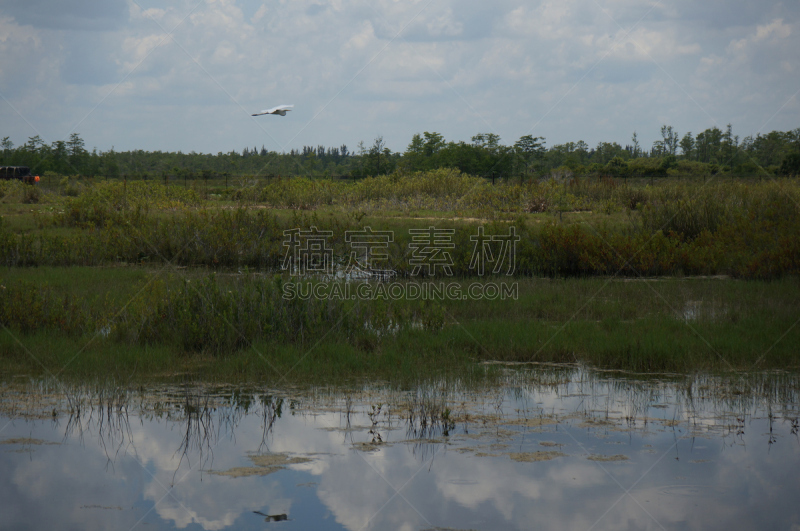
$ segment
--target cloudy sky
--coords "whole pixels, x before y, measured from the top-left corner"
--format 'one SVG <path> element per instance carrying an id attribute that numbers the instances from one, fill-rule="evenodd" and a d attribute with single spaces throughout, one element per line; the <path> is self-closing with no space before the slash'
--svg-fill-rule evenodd
<path id="1" fill-rule="evenodd" d="M 79 133 L 90 147 L 215 153 L 256 146 L 278 151 L 310 145 L 355 147 L 360 140 L 369 146 L 379 134 L 393 151 L 404 151 L 414 133 L 437 131 L 448 140 L 468 140 L 477 133 L 496 133 L 506 145 L 526 134 L 547 137 L 547 146 L 581 139 L 593 146 L 600 141 L 627 143 L 635 130 L 645 147 L 658 137 L 661 124 L 673 125 L 681 135 L 731 123 L 739 136 L 800 127 L 800 2 L 724 0 L 527 0 L 277 0 L 0 0 L 0 137 L 8 136 L 18 146 L 37 133 L 48 143 Z M 249 115 L 277 104 L 295 104 L 287 117 Z"/>

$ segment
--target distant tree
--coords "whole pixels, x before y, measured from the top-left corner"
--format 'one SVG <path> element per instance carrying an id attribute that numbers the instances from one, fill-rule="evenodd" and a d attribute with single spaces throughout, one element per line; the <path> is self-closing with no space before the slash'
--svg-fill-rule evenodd
<path id="1" fill-rule="evenodd" d="M 424 155 L 424 143 L 420 134 L 415 133 L 412 137 L 411 141 L 407 147 L 406 153 L 413 154 Z"/>
<path id="2" fill-rule="evenodd" d="M 530 172 L 532 166 L 536 167 L 540 167 L 546 153 L 546 148 L 544 147 L 545 141 L 545 137 L 534 137 L 531 135 L 524 135 L 515 143 L 514 148 L 518 158 L 523 163 L 523 172 L 521 172 L 522 177 L 527 177 Z"/>
<path id="3" fill-rule="evenodd" d="M 676 155 L 678 144 L 678 140 L 679 136 L 677 132 L 673 130 L 672 126 L 663 125 L 661 128 L 662 141 L 661 139 L 661 150 L 662 154 Z"/>
<path id="4" fill-rule="evenodd" d="M 26 151 L 34 153 L 36 152 L 45 145 L 43 140 L 41 139 L 39 135 L 32 136 L 34 137 L 29 137 L 28 141 L 23 147 Z"/>
<path id="5" fill-rule="evenodd" d="M 683 137 L 680 142 L 680 146 L 682 151 L 682 158 L 691 160 L 694 156 L 695 142 L 691 132 L 687 132 Z"/>
<path id="6" fill-rule="evenodd" d="M 721 154 L 725 163 L 732 169 L 735 163 L 735 157 L 738 151 L 738 136 L 732 134 L 732 125 L 728 124 L 725 132 L 722 136 L 722 152 Z"/>
<path id="7" fill-rule="evenodd" d="M 641 154 L 641 150 L 636 131 L 635 130 L 632 136 L 632 157 L 634 158 L 638 158 Z"/>
<path id="8" fill-rule="evenodd" d="M 620 145 L 615 142 L 611 143 L 607 142 L 600 142 L 595 150 L 591 154 L 590 159 L 592 162 L 596 162 L 600 164 L 605 164 L 615 157 L 625 158 L 628 154 Z"/>
<path id="9" fill-rule="evenodd" d="M 499 135 L 492 133 L 483 133 L 472 136 L 471 141 L 478 147 L 483 148 L 489 151 L 494 152 L 499 148 L 500 144 L 500 139 Z"/>
<path id="10" fill-rule="evenodd" d="M 59 140 L 52 143 L 51 150 L 51 155 L 50 168 L 54 171 L 62 175 L 70 173 L 78 173 L 78 169 L 70 169 L 71 165 L 68 158 L 69 155 L 66 144 L 63 140 Z"/>
<path id="11" fill-rule="evenodd" d="M 388 173 L 389 169 L 389 163 L 390 153 L 386 147 L 385 142 L 382 136 L 378 136 L 374 140 L 373 144 L 368 151 L 364 163 L 364 171 L 366 175 L 379 175 Z"/>
<path id="12" fill-rule="evenodd" d="M 719 158 L 722 135 L 722 131 L 715 126 L 700 133 L 696 136 L 696 148 L 699 161 L 708 163 L 715 162 L 719 162 Z"/>
<path id="13" fill-rule="evenodd" d="M 89 155 L 85 148 L 85 143 L 78 133 L 71 133 L 66 144 L 69 155 L 69 163 L 75 173 L 85 173 L 85 170 L 88 165 L 88 161 Z"/>
<path id="14" fill-rule="evenodd" d="M 12 151 L 13 147 L 13 143 L 8 136 L 3 138 L 0 142 L 0 146 L 3 150 L 2 157 L 2 161 L 4 164 L 8 164 Z"/>
<path id="15" fill-rule="evenodd" d="M 107 177 L 114 178 L 119 177 L 120 171 L 113 148 L 108 152 L 106 152 L 101 155 L 102 162 L 101 167 L 101 173 Z"/>
<path id="16" fill-rule="evenodd" d="M 422 134 L 424 135 L 423 152 L 425 156 L 430 157 L 438 153 L 446 145 L 443 136 L 437 132 L 430 133 L 426 131 Z"/>
<path id="17" fill-rule="evenodd" d="M 606 164 L 606 169 L 611 176 L 619 178 L 619 177 L 623 177 L 623 178 L 628 176 L 628 162 L 621 157 L 615 156 Z"/>
<path id="18" fill-rule="evenodd" d="M 790 154 L 785 157 L 780 166 L 779 173 L 783 175 L 792 175 L 796 176 L 800 175 L 800 152 L 796 152 Z"/>
<path id="19" fill-rule="evenodd" d="M 548 152 L 546 158 L 550 167 L 555 168 L 562 166 L 574 169 L 583 164 L 587 163 L 589 157 L 588 146 L 583 140 L 576 142 L 570 142 L 553 146 Z"/>

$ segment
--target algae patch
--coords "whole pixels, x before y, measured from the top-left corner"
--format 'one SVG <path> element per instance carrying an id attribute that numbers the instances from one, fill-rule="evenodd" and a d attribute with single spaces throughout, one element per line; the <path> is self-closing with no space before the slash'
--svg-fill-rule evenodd
<path id="1" fill-rule="evenodd" d="M 304 463 L 311 461 L 309 457 L 291 457 L 286 454 L 260 454 L 248 456 L 254 466 L 248 467 L 235 467 L 225 471 L 219 471 L 209 470 L 208 472 L 215 475 L 225 476 L 237 478 L 241 477 L 258 476 L 264 476 L 282 469 L 289 465 Z"/>
<path id="2" fill-rule="evenodd" d="M 357 451 L 366 452 L 373 452 L 378 450 L 383 447 L 387 447 L 391 444 L 381 441 L 374 441 L 370 442 L 358 442 L 352 443 L 351 448 Z"/>
<path id="3" fill-rule="evenodd" d="M 23 438 L 11 438 L 0 441 L 0 444 L 17 445 L 59 445 L 60 443 L 56 442 L 40 440 L 40 439 L 27 438 L 21 437 Z"/>
<path id="4" fill-rule="evenodd" d="M 560 457 L 567 456 L 563 453 L 558 451 L 537 451 L 531 452 L 510 453 L 508 454 L 511 459 L 518 462 L 529 462 L 548 461 Z"/>
<path id="5" fill-rule="evenodd" d="M 604 462 L 614 462 L 625 461 L 629 459 L 629 457 L 625 455 L 621 454 L 611 455 L 606 455 L 592 454 L 586 458 L 593 461 Z"/>

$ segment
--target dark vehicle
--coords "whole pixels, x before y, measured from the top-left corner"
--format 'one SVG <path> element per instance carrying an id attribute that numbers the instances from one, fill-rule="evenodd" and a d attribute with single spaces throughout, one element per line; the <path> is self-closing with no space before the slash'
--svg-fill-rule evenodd
<path id="1" fill-rule="evenodd" d="M 20 180 L 29 184 L 39 183 L 40 177 L 38 176 L 31 175 L 29 167 L 21 166 L 0 166 L 0 180 Z"/>

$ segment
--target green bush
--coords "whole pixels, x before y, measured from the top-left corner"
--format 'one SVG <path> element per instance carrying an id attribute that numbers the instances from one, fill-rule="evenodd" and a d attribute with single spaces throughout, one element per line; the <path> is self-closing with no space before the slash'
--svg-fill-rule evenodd
<path id="1" fill-rule="evenodd" d="M 57 225 L 66 226 L 89 226 L 102 227 L 109 223 L 137 225 L 142 222 L 150 210 L 177 210 L 198 205 L 202 202 L 196 192 L 181 187 L 165 186 L 159 183 L 138 181 L 129 183 L 115 181 L 99 183 L 85 188 L 76 197 L 65 200 L 63 213 L 56 216 L 54 220 Z"/>

